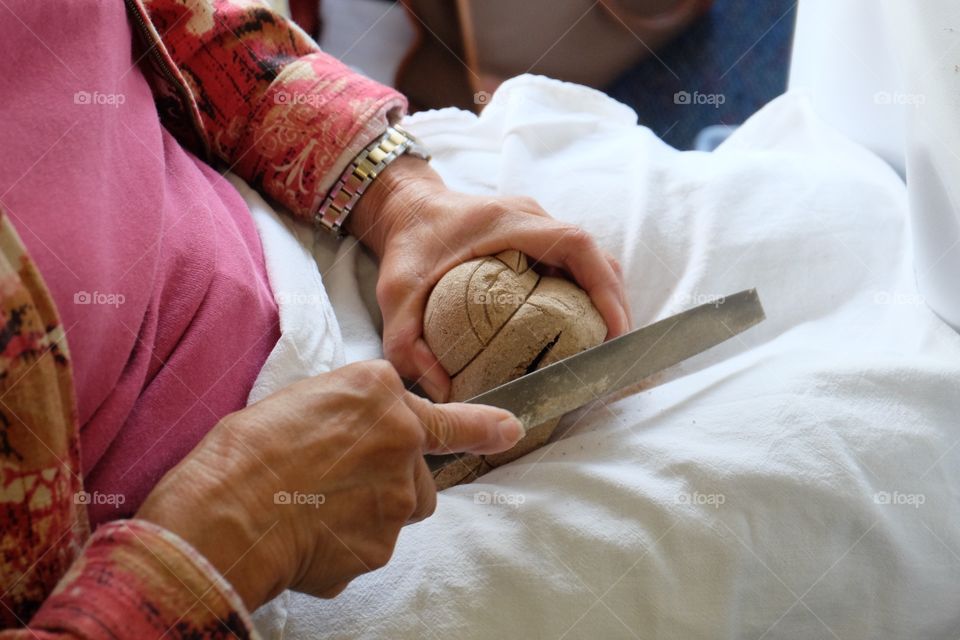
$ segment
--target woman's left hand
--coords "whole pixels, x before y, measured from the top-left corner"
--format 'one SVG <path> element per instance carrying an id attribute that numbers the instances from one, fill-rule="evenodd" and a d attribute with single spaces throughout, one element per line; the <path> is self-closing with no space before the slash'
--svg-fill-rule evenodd
<path id="1" fill-rule="evenodd" d="M 600 249 L 592 237 L 580 227 L 554 220 L 531 198 L 474 196 L 451 191 L 425 161 L 405 155 L 393 163 L 374 181 L 347 220 L 347 229 L 379 257 L 380 267 L 376 294 L 384 319 L 383 347 L 385 356 L 404 378 L 417 382 L 435 402 L 446 401 L 451 380 L 422 337 L 423 314 L 432 287 L 452 268 L 470 259 L 516 248 L 531 258 L 535 264 L 564 270 L 587 292 L 608 326 L 607 340 L 629 331 L 629 308 L 626 302 L 620 266 L 614 258 Z"/>

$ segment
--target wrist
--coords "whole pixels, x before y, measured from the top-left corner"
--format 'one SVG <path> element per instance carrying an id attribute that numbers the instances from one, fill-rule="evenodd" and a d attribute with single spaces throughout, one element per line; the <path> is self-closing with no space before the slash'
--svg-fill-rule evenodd
<path id="1" fill-rule="evenodd" d="M 427 161 L 410 155 L 404 155 L 394 161 L 377 177 L 359 200 L 345 223 L 346 231 L 357 238 L 380 258 L 391 236 L 415 219 L 431 195 L 446 188 L 442 179 L 432 168 Z"/>
<path id="2" fill-rule="evenodd" d="M 280 593 L 289 585 L 292 577 L 282 569 L 289 563 L 281 554 L 274 553 L 272 536 L 268 535 L 276 523 L 258 522 L 257 514 L 269 513 L 264 509 L 254 508 L 238 509 L 237 505 L 242 504 L 233 493 L 233 489 L 213 471 L 217 467 L 200 464 L 188 469 L 174 468 L 149 495 L 135 516 L 159 526 L 178 536 L 193 547 L 228 581 L 250 612 Z"/>

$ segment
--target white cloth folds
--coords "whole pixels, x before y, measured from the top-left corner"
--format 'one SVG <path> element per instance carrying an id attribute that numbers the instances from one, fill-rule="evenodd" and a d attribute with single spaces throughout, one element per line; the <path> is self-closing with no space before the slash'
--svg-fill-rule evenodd
<path id="1" fill-rule="evenodd" d="M 642 325 L 709 299 L 757 286 L 769 319 L 744 335 L 682 365 L 679 378 L 640 394 L 565 417 L 561 439 L 472 483 L 443 492 L 435 516 L 403 531 L 391 564 L 357 580 L 333 602 L 287 592 L 257 612 L 258 625 L 267 638 L 813 638 L 938 638 L 956 634 L 960 620 L 960 338 L 925 307 L 914 286 L 904 183 L 885 164 L 816 120 L 802 96 L 788 95 L 765 107 L 713 154 L 674 151 L 635 123 L 634 112 L 591 89 L 523 76 L 503 85 L 481 117 L 451 109 L 418 115 L 407 122 L 435 152 L 435 165 L 451 187 L 481 193 L 531 195 L 556 217 L 585 225 L 623 264 L 636 323 Z M 281 297 L 284 339 L 266 367 L 253 394 L 258 398 L 294 378 L 380 354 L 375 322 L 363 301 L 373 284 L 373 263 L 350 241 L 340 246 L 322 239 L 314 248 L 335 318 L 325 300 L 308 313 Z M 265 242 L 271 283 L 283 293 L 293 277 L 306 296 L 323 293 L 318 281 L 290 275 L 310 262 L 287 241 L 271 212 L 252 205 Z"/>

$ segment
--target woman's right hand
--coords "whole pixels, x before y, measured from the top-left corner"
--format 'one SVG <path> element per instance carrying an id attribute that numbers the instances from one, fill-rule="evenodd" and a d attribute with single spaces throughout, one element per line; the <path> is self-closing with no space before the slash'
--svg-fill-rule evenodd
<path id="1" fill-rule="evenodd" d="M 436 505 L 436 488 L 422 454 L 467 451 L 490 454 L 511 448 L 523 435 L 520 423 L 507 411 L 481 405 L 463 404 L 435 405 L 406 391 L 396 370 L 384 360 L 354 364 L 295 384 L 220 421 L 194 450 L 159 482 L 136 514 L 177 534 L 203 554 L 233 585 L 251 611 L 288 587 L 322 597 L 335 597 L 353 578 L 387 564 L 402 526 L 430 516 Z"/>

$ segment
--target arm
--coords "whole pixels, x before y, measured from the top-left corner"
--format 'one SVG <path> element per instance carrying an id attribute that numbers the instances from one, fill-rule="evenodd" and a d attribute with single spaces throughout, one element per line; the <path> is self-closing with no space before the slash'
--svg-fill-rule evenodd
<path id="1" fill-rule="evenodd" d="M 153 46 L 172 77 L 185 87 L 187 105 L 202 145 L 230 169 L 301 218 L 311 219 L 330 187 L 356 155 L 403 113 L 407 103 L 399 93 L 351 71 L 348 67 L 323 52 L 299 28 L 258 3 L 235 0 L 208 0 L 186 3 L 176 0 L 149 0 L 130 3 L 135 23 L 142 24 L 148 47 Z M 151 81 L 160 102 L 159 75 L 155 74 Z"/>
<path id="2" fill-rule="evenodd" d="M 237 0 L 197 0 L 186 6 L 179 0 L 149 0 L 147 7 L 155 39 L 176 64 L 172 71 L 187 78 L 204 142 L 236 173 L 302 218 L 312 219 L 330 188 L 353 159 L 403 112 L 406 102 L 397 92 L 356 74 L 319 50 L 302 32 L 261 5 Z M 347 222 L 349 231 L 373 249 L 381 261 L 377 295 L 384 317 L 384 353 L 405 378 L 419 382 L 434 400 L 444 400 L 451 381 L 420 335 L 423 309 L 431 288 L 449 268 L 470 258 L 510 249 L 521 250 L 540 264 L 567 270 L 591 296 L 614 338 L 628 330 L 629 321 L 619 266 L 584 230 L 556 222 L 528 198 L 482 198 L 449 192 L 429 166 L 402 158 L 376 179 Z"/>
<path id="3" fill-rule="evenodd" d="M 435 506 L 435 487 L 422 453 L 454 450 L 487 453 L 507 450 L 522 437 L 522 425 L 506 411 L 478 405 L 436 407 L 406 392 L 396 372 L 384 362 L 355 364 L 302 382 L 224 419 L 151 493 L 135 519 L 102 525 L 89 540 L 81 481 L 74 393 L 64 332 L 46 287 L 15 231 L 0 208 L 0 518 L 5 548 L 0 557 L 0 640 L 35 638 L 241 638 L 256 637 L 247 612 L 289 586 L 332 598 L 355 576 L 387 562 L 402 524 L 428 516 Z M 322 502 L 290 502 L 289 494 L 323 495 Z"/>

